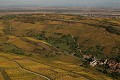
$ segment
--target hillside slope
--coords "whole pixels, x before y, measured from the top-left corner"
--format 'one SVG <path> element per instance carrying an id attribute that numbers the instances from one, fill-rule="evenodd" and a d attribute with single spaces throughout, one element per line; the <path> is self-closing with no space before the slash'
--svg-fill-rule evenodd
<path id="1" fill-rule="evenodd" d="M 105 23 L 100 24 L 102 25 L 96 26 L 100 21 L 100 23 L 105 20 L 104 19 L 98 20 L 99 19 L 84 18 L 74 15 L 63 15 L 47 14 L 47 16 L 44 16 L 40 14 L 36 15 L 23 15 L 7 16 L 3 16 L 3 18 L 0 22 L 0 69 L 1 75 L 0 73 L 0 78 L 4 80 L 26 80 L 24 79 L 30 80 L 34 80 L 32 79 L 39 80 L 87 80 L 114 80 L 111 78 L 107 76 L 109 75 L 110 77 L 112 73 L 105 75 L 108 74 L 105 71 L 104 66 L 102 69 L 98 70 L 97 69 L 99 68 L 94 67 L 90 67 L 88 62 L 84 64 L 83 57 L 85 55 L 91 55 L 95 58 L 102 60 L 103 59 L 114 59 L 118 60 L 118 63 L 120 61 L 119 56 L 120 58 L 120 35 L 106 30 Z M 101 70 L 104 73 L 102 73 L 98 72 Z M 120 27 L 118 23 L 117 28 Z M 107 24 L 108 26 L 108 22 L 106 22 Z M 108 21 L 110 20 L 109 18 Z"/>

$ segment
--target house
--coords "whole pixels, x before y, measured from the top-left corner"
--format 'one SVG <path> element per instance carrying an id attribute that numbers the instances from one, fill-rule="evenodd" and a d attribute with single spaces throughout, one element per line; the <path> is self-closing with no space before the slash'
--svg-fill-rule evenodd
<path id="1" fill-rule="evenodd" d="M 93 61 L 93 56 L 91 55 L 83 55 L 83 60 L 86 61 L 90 62 Z"/>
<path id="2" fill-rule="evenodd" d="M 116 70 L 116 66 L 118 65 L 116 61 L 114 60 L 110 60 L 108 63 L 110 69 L 115 70 Z"/>
<path id="3" fill-rule="evenodd" d="M 91 62 L 90 61 L 90 65 L 93 67 L 97 65 L 99 63 L 97 62 L 99 61 L 95 60 Z"/>

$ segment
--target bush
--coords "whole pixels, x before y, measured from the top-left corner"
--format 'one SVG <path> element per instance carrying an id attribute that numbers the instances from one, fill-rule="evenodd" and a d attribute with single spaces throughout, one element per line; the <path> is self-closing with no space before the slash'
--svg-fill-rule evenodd
<path id="1" fill-rule="evenodd" d="M 23 55 L 24 54 L 22 49 L 17 48 L 14 48 L 13 50 L 12 48 L 12 52 L 16 54 Z"/>
<path id="2" fill-rule="evenodd" d="M 120 79 L 120 73 L 118 72 L 112 72 L 108 74 L 110 75 L 109 76 L 115 79 Z"/>
<path id="3" fill-rule="evenodd" d="M 4 43 L 6 44 L 1 44 L 1 49 L 0 50 L 4 52 L 8 52 L 17 54 L 22 55 L 24 54 L 24 51 L 20 48 L 19 48 L 14 45 L 10 43 Z"/>

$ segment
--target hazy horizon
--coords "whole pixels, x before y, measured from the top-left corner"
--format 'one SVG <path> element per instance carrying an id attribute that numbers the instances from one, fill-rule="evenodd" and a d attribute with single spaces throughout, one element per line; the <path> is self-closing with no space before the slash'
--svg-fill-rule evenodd
<path id="1" fill-rule="evenodd" d="M 60 7 L 65 6 L 70 6 L 68 7 L 72 6 L 71 7 L 75 6 L 79 6 L 82 7 L 80 6 L 87 7 L 120 7 L 119 3 L 120 5 L 120 0 L 83 0 L 85 1 L 81 0 L 73 0 L 75 1 L 71 0 L 48 0 L 50 1 L 46 0 L 18 0 L 20 1 L 16 0 L 0 0 L 0 6 L 42 6 L 46 7 L 49 6 L 62 6 Z"/>

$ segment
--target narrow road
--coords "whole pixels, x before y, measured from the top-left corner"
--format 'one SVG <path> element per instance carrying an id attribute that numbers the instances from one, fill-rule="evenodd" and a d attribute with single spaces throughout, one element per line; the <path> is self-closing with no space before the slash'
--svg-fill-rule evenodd
<path id="1" fill-rule="evenodd" d="M 47 65 L 48 66 L 54 67 L 55 68 L 60 69 L 65 71 L 76 75 L 80 75 L 86 78 L 86 80 L 97 80 L 92 77 L 86 74 L 82 73 L 78 73 L 74 71 L 61 68 L 61 67 L 54 66 L 49 64 L 42 63 L 43 64 Z M 34 59 L 28 58 L 28 59 L 37 63 L 41 63 L 42 62 L 37 61 Z M 102 79 L 100 80 L 107 80 L 103 77 L 92 73 L 93 75 L 98 76 Z M 83 71 L 85 70 L 82 70 L 79 72 Z M 88 70 L 88 72 L 89 72 L 89 71 Z"/>
<path id="2" fill-rule="evenodd" d="M 34 74 L 44 78 L 47 80 L 51 80 L 51 79 L 47 77 L 36 72 L 30 70 L 26 68 L 25 68 L 18 63 L 19 62 L 13 61 L 15 63 L 22 69 L 26 71 Z"/>
<path id="3" fill-rule="evenodd" d="M 41 18 L 47 20 L 58 21 L 70 23 L 78 23 L 87 25 L 97 27 L 93 25 L 94 24 L 83 22 L 79 21 L 71 20 L 60 19 L 48 18 Z M 109 31 L 108 31 L 106 32 L 113 33 Z M 103 26 L 102 28 L 104 28 Z M 116 34 L 115 32 L 114 34 Z M 105 29 L 106 29 L 106 28 L 105 27 Z"/>
<path id="4" fill-rule="evenodd" d="M 78 42 L 74 39 L 73 35 L 72 34 L 71 36 L 74 42 L 78 45 L 78 49 L 79 49 L 81 55 L 83 56 L 82 49 L 81 51 L 80 46 Z M 80 59 L 82 59 L 81 57 Z"/>
<path id="5" fill-rule="evenodd" d="M 0 73 L 2 74 L 3 78 L 3 80 L 11 80 L 9 76 L 2 67 L 1 69 L 0 67 Z"/>
<path id="6" fill-rule="evenodd" d="M 17 62 L 8 58 L 4 56 L 0 55 L 0 57 L 2 57 L 7 59 L 15 63 L 16 64 L 22 69 L 28 72 L 39 76 L 46 79 L 47 80 L 51 80 L 51 79 L 41 74 L 28 69 L 23 67 L 24 66 L 22 66 Z"/>

